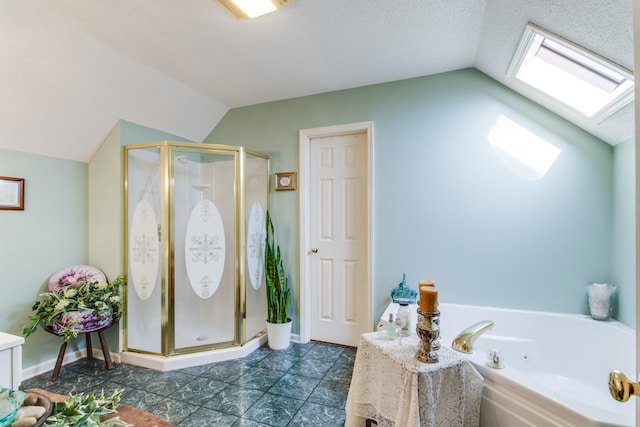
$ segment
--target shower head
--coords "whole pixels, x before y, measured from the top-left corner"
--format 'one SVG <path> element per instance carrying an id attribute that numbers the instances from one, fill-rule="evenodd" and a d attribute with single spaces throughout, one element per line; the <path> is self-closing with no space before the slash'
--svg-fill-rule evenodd
<path id="1" fill-rule="evenodd" d="M 186 155 L 180 155 L 176 157 L 175 160 L 176 161 L 181 164 L 186 164 L 188 163 L 188 159 L 187 159 Z"/>

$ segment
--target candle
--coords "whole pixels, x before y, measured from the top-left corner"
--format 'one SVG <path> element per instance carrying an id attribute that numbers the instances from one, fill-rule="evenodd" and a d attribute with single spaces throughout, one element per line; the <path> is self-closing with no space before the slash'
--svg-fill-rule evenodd
<path id="1" fill-rule="evenodd" d="M 425 307 L 423 302 L 421 301 L 426 301 L 427 297 L 428 296 L 423 297 L 422 294 L 422 288 L 425 287 L 429 289 L 435 289 L 435 282 L 430 280 L 423 280 L 419 281 L 418 287 L 420 291 L 420 310 L 423 311 L 431 311 L 423 308 Z M 436 309 L 432 310 L 431 312 L 437 311 L 437 301 L 435 305 Z M 436 295 L 437 297 L 437 292 Z"/>
<path id="2" fill-rule="evenodd" d="M 421 286 L 420 289 L 420 310 L 424 312 L 437 312 L 437 306 L 438 290 L 433 286 Z"/>

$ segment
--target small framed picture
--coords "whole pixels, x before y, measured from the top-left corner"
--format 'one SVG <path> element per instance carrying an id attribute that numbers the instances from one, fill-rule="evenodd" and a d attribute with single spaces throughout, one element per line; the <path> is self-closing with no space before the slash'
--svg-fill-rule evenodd
<path id="1" fill-rule="evenodd" d="M 0 177 L 0 210 L 24 210 L 24 179 L 22 178 Z"/>
<path id="2" fill-rule="evenodd" d="M 296 172 L 281 172 L 279 173 L 275 173 L 275 190 L 277 191 L 292 190 L 296 190 Z"/>

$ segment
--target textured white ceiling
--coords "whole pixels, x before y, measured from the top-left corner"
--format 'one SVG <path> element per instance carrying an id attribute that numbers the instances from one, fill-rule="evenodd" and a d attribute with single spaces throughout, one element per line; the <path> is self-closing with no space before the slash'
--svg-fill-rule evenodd
<path id="1" fill-rule="evenodd" d="M 127 120 L 198 141 L 204 138 L 229 108 L 427 75 L 474 66 L 516 91 L 521 89 L 503 77 L 526 24 L 530 20 L 606 56 L 632 69 L 633 59 L 631 0 L 297 0 L 275 13 L 247 21 L 237 21 L 214 0 L 3 0 L 0 5 L 0 91 L 4 102 L 0 103 L 0 147 L 64 158 L 88 161 L 118 118 Z M 556 111 L 611 144 L 633 138 L 633 109 L 632 105 L 595 127 L 566 112 Z"/>

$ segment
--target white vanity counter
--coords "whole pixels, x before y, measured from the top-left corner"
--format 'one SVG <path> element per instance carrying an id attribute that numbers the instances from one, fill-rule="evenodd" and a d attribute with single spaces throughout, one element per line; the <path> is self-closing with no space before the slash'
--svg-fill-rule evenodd
<path id="1" fill-rule="evenodd" d="M 26 340 L 22 337 L 0 332 L 0 387 L 9 388 L 17 390 L 21 384 L 22 368 L 22 345 Z"/>

